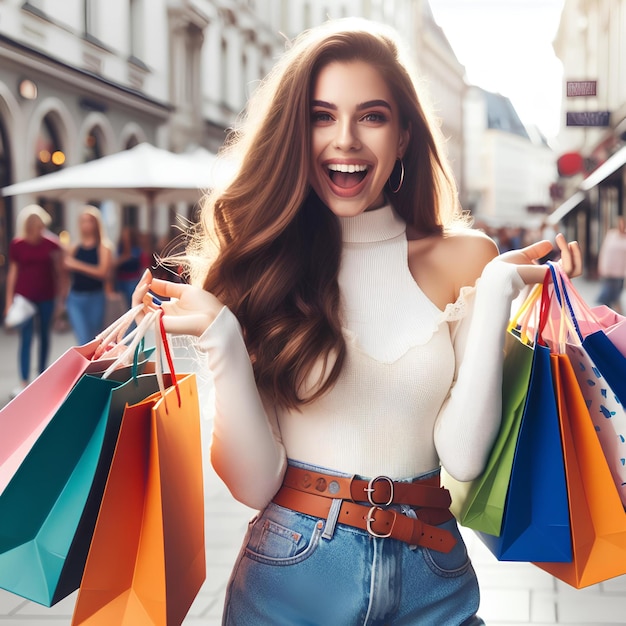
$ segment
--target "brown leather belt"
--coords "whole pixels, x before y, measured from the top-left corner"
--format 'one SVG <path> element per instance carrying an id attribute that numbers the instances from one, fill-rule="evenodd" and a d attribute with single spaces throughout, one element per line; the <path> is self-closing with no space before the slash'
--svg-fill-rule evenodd
<path id="1" fill-rule="evenodd" d="M 411 545 L 419 545 L 442 552 L 449 552 L 457 541 L 450 532 L 435 526 L 452 518 L 449 508 L 450 496 L 446 489 L 439 487 L 439 476 L 412 483 L 396 482 L 385 476 L 380 476 L 367 481 L 346 477 L 338 477 L 289 466 L 281 488 L 273 498 L 273 502 L 286 508 L 319 518 L 327 519 L 329 514 L 333 499 L 343 499 L 337 522 L 364 530 L 374 537 L 397 539 Z M 416 509 L 417 520 L 387 507 L 393 504 L 403 504 L 420 508 Z M 369 502 L 370 506 L 356 503 L 359 501 Z"/>
<path id="2" fill-rule="evenodd" d="M 328 474 L 315 472 L 289 465 L 283 480 L 283 486 L 319 495 L 357 502 L 368 502 L 373 506 L 385 507 L 394 504 L 402 504 L 418 507 L 431 507 L 449 509 L 451 502 L 450 494 L 447 489 L 440 487 L 438 476 L 416 482 L 403 482 L 393 481 L 385 476 L 378 476 L 368 481 L 349 477 L 333 476 Z"/>

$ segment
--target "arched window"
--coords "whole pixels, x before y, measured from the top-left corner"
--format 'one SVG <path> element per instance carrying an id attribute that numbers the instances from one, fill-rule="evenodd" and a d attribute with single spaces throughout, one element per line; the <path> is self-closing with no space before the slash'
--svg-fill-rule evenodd
<path id="1" fill-rule="evenodd" d="M 126 204 L 122 206 L 122 226 L 128 226 L 138 228 L 139 226 L 139 206 L 135 204 Z M 125 149 L 127 150 L 132 148 L 139 144 L 139 141 L 136 135 L 131 135 L 127 140 L 125 144 Z"/>
<path id="2" fill-rule="evenodd" d="M 124 149 L 128 150 L 136 146 L 140 143 L 138 137 L 135 135 L 131 135 L 127 140 Z"/>
<path id="3" fill-rule="evenodd" d="M 83 151 L 83 158 L 85 162 L 101 158 L 105 153 L 105 145 L 104 134 L 99 126 L 93 126 L 86 136 Z"/>
<path id="4" fill-rule="evenodd" d="M 65 152 L 61 143 L 57 125 L 53 114 L 49 113 L 42 120 L 36 142 L 35 161 L 35 170 L 38 175 L 44 175 L 59 170 L 64 166 L 66 158 Z M 44 196 L 38 198 L 37 202 L 52 216 L 51 230 L 58 233 L 63 229 L 63 204 L 55 200 L 48 199 Z"/>

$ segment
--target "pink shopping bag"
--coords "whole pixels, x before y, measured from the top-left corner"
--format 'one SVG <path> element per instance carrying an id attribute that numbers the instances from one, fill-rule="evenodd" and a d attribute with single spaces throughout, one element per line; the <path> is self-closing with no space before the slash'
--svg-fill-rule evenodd
<path id="1" fill-rule="evenodd" d="M 43 431 L 82 375 L 88 373 L 95 375 L 104 371 L 115 360 L 106 353 L 101 357 L 94 358 L 96 351 L 104 341 L 111 343 L 121 335 L 135 317 L 136 311 L 131 309 L 88 344 L 70 348 L 32 382 L 19 394 L 0 410 L 0 495 L 4 490 Z"/>
<path id="2" fill-rule="evenodd" d="M 41 433 L 52 418 L 78 380 L 85 372 L 100 341 L 95 340 L 86 345 L 70 348 L 19 394 L 4 407 L 0 411 L 0 493 L 2 493 Z"/>

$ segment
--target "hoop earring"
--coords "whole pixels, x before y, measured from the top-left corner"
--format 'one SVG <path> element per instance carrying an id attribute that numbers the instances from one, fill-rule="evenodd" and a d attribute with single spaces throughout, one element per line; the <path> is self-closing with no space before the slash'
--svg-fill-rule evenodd
<path id="1" fill-rule="evenodd" d="M 396 187 L 394 188 L 392 187 L 391 180 L 391 176 L 388 182 L 390 187 L 390 191 L 393 193 L 397 193 L 400 189 L 402 186 L 404 179 L 405 174 L 405 170 L 403 160 L 401 157 L 399 160 L 401 165 L 400 178 L 398 183 Z M 394 172 L 395 170 L 395 165 L 394 167 Z"/>

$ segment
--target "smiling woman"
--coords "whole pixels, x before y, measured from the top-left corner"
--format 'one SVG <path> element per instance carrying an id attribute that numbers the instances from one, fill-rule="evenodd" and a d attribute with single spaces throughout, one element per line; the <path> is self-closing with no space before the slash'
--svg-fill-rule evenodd
<path id="1" fill-rule="evenodd" d="M 459 213 L 454 182 L 440 147 L 441 135 L 422 105 L 392 32 L 369 22 L 339 20 L 310 31 L 297 39 L 247 106 L 248 118 L 232 139 L 231 151 L 240 155 L 240 168 L 228 186 L 205 199 L 202 230 L 192 252 L 197 286 L 167 283 L 145 274 L 133 297 L 139 303 L 150 290 L 173 299 L 163 303 L 166 330 L 199 335 L 198 348 L 207 352 L 215 388 L 215 415 L 211 447 L 212 465 L 237 499 L 261 511 L 251 524 L 228 587 L 223 624 L 259 626 L 305 624 L 436 624 L 476 626 L 479 600 L 476 578 L 450 508 L 450 494 L 439 486 L 440 463 L 457 479 L 470 480 L 481 472 L 499 427 L 503 344 L 511 301 L 526 282 L 542 281 L 546 269 L 532 263 L 552 247 L 548 241 L 498 258 L 495 244 L 484 235 L 454 225 Z M 579 250 L 558 237 L 564 269 L 571 274 L 580 272 Z M 217 242 L 218 250 L 207 271 L 208 249 Z"/>
<path id="2" fill-rule="evenodd" d="M 349 216 L 380 207 L 385 203 L 384 188 L 397 161 L 403 158 L 409 136 L 408 128 L 401 126 L 398 107 L 388 86 L 378 70 L 370 64 L 360 61 L 330 63 L 320 71 L 315 85 L 312 103 L 312 156 L 310 178 L 313 189 L 328 208 L 337 216 Z"/>

